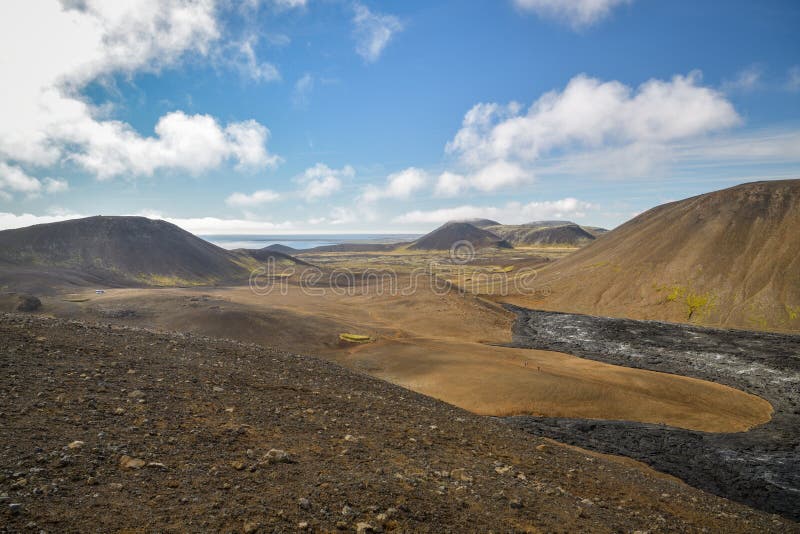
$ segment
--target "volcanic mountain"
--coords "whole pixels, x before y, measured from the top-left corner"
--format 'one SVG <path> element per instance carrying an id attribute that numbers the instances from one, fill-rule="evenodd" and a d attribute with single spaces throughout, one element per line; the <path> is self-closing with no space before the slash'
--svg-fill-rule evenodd
<path id="1" fill-rule="evenodd" d="M 466 223 L 470 224 L 479 228 L 486 228 L 492 226 L 498 226 L 502 224 L 498 222 L 493 220 L 488 219 L 476 218 L 466 219 L 454 221 L 449 222 L 457 222 Z"/>
<path id="2" fill-rule="evenodd" d="M 0 282 L 27 285 L 46 277 L 47 287 L 62 284 L 145 285 L 185 285 L 210 284 L 248 278 L 249 267 L 243 257 L 211 244 L 168 222 L 140 217 L 120 217 L 97 216 L 34 226 L 0 232 Z"/>
<path id="3" fill-rule="evenodd" d="M 280 252 L 286 254 L 294 254 L 300 251 L 292 247 L 276 243 L 268 246 L 259 250 L 268 251 L 275 251 Z"/>
<path id="4" fill-rule="evenodd" d="M 599 315 L 698 323 L 729 327 L 800 332 L 800 179 L 749 183 L 655 207 L 608 233 L 588 246 L 544 268 L 537 277 L 539 293 L 512 299 L 531 307 Z"/>
<path id="5" fill-rule="evenodd" d="M 448 250 L 456 243 L 460 241 L 467 241 L 476 249 L 492 247 L 499 248 L 512 248 L 510 243 L 493 233 L 465 222 L 449 222 L 411 243 L 407 248 L 411 250 Z"/>
<path id="6" fill-rule="evenodd" d="M 573 247 L 582 246 L 594 240 L 595 236 L 577 224 L 567 221 L 543 221 L 536 223 L 530 223 L 522 225 L 510 225 L 490 226 L 485 229 L 505 239 L 515 246 L 525 245 L 552 246 L 564 246 Z"/>
<path id="7" fill-rule="evenodd" d="M 252 258 L 260 262 L 266 262 L 271 260 L 292 264 L 296 264 L 306 266 L 311 266 L 313 265 L 295 257 L 288 253 L 269 247 L 265 247 L 261 249 L 237 249 L 230 251 L 238 255 Z"/>

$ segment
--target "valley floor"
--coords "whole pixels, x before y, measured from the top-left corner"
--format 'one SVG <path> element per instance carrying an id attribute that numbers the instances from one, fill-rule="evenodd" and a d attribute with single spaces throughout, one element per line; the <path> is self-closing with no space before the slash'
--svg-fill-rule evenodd
<path id="1" fill-rule="evenodd" d="M 714 432 L 739 432 L 769 421 L 773 410 L 769 402 L 753 394 L 705 380 L 593 361 L 562 352 L 509 347 L 514 314 L 475 296 L 454 292 L 439 295 L 424 285 L 411 295 L 391 295 L 369 292 L 309 294 L 290 284 L 284 293 L 256 294 L 247 287 L 208 289 L 113 289 L 100 296 L 89 290 L 77 294 L 45 299 L 44 312 L 60 317 L 103 321 L 229 338 L 323 357 L 482 415 L 506 416 L 523 414 L 550 417 L 576 417 L 662 423 L 675 427 Z M 375 342 L 358 345 L 340 341 L 340 333 L 368 334 Z"/>

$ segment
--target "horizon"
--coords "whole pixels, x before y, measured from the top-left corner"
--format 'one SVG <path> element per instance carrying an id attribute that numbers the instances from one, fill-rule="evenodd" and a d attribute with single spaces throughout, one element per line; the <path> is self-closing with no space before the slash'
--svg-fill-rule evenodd
<path id="1" fill-rule="evenodd" d="M 87 216 L 98 211 L 111 215 L 138 215 L 166 220 L 198 235 L 256 235 L 422 234 L 450 220 L 487 217 L 508 225 L 555 218 L 612 229 L 654 206 L 748 182 L 800 177 L 800 55 L 796 38 L 800 6 L 787 0 L 733 5 L 716 1 L 660 3 L 631 0 L 552 2 L 529 0 L 424 2 L 277 0 L 181 3 L 155 0 L 136 4 L 40 0 L 0 5 L 0 61 L 11 93 L 0 104 L 5 119 L 0 128 L 0 230 Z"/>

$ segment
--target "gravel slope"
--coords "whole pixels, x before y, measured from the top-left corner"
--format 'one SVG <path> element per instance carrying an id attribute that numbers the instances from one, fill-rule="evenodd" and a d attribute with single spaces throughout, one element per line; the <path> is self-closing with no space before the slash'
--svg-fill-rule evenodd
<path id="1" fill-rule="evenodd" d="M 663 475 L 536 438 L 493 419 L 474 416 L 445 404 L 315 358 L 300 356 L 231 341 L 18 315 L 1 315 L 0 320 L 0 530 L 61 532 L 116 531 L 194 531 L 273 532 L 298 530 L 480 532 L 541 531 L 562 532 L 661 531 L 800 532 L 797 524 L 706 494 Z"/>

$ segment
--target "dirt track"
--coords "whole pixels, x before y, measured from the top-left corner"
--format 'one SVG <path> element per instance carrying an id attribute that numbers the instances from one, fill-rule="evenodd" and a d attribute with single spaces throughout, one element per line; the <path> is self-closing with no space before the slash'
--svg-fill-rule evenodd
<path id="1" fill-rule="evenodd" d="M 519 314 L 514 326 L 514 346 L 561 351 L 597 361 L 693 377 L 725 384 L 770 400 L 775 410 L 771 421 L 747 432 L 724 434 L 706 433 L 642 423 L 519 416 L 506 420 L 533 433 L 602 452 L 625 455 L 644 462 L 661 471 L 674 475 L 699 488 L 773 512 L 800 520 L 800 336 L 705 328 L 669 323 L 605 318 L 507 307 Z"/>
<path id="2" fill-rule="evenodd" d="M 342 531 L 432 531 L 439 532 L 534 531 L 567 532 L 651 531 L 800 532 L 798 525 L 710 495 L 640 466 L 549 443 L 485 417 L 476 416 L 432 399 L 321 360 L 242 343 L 185 334 L 154 333 L 139 329 L 16 315 L 2 315 L 0 327 L 0 531 L 88 532 L 93 531 L 223 531 L 227 532 Z M 286 459 L 270 449 L 284 450 Z"/>

